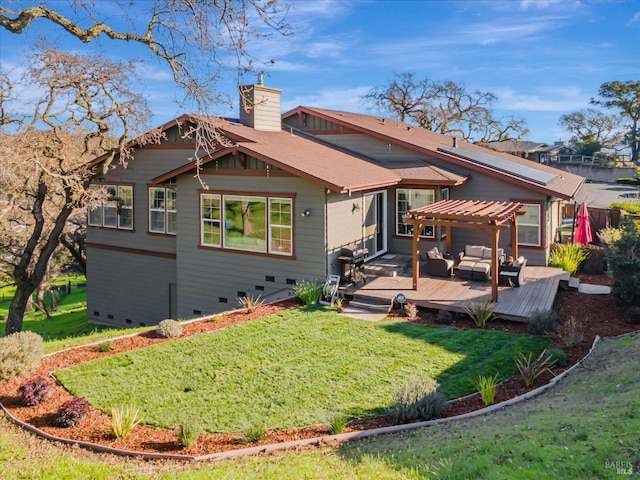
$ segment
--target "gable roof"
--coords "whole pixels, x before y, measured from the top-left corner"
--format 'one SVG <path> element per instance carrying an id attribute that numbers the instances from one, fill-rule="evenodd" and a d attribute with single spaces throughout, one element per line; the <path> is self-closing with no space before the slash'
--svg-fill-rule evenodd
<path id="1" fill-rule="evenodd" d="M 453 138 L 393 119 L 340 111 L 301 106 L 284 114 L 283 118 L 298 115 L 310 114 L 329 121 L 346 128 L 351 132 L 367 134 L 385 141 L 414 151 L 418 153 L 443 160 L 454 165 L 462 166 L 473 171 L 479 171 L 551 196 L 566 199 L 572 198 L 586 179 L 579 176 L 502 152 L 498 152 L 461 140 L 456 141 L 457 148 L 473 151 L 496 159 L 496 164 L 500 163 L 502 168 L 496 168 L 489 162 L 478 162 L 469 155 L 455 155 L 451 150 L 454 146 Z M 541 176 L 550 179 L 542 184 L 520 174 L 523 167 L 539 171 Z M 317 131 L 313 133 L 320 136 L 322 131 Z"/>

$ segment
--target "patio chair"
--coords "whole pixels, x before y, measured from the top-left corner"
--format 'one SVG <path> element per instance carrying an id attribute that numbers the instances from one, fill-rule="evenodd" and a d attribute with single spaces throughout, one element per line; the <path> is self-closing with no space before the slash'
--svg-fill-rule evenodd
<path id="1" fill-rule="evenodd" d="M 439 252 L 437 247 L 435 247 L 427 253 L 427 258 L 425 266 L 425 271 L 429 276 L 444 277 L 449 277 L 453 274 L 454 261 L 451 255 L 444 253 L 445 254 Z"/>

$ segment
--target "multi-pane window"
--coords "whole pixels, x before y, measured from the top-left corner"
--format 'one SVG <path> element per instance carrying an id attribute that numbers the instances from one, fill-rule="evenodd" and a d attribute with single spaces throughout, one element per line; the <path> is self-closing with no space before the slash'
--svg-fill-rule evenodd
<path id="1" fill-rule="evenodd" d="M 177 215 L 176 202 L 176 190 L 172 188 L 156 187 L 151 187 L 149 190 L 149 231 L 156 233 L 176 234 L 176 219 Z"/>
<path id="2" fill-rule="evenodd" d="M 129 185 L 95 185 L 90 188 L 95 190 L 100 189 L 104 189 L 104 194 L 101 201 L 97 201 L 89 206 L 88 221 L 90 226 L 97 226 L 129 230 L 133 229 L 133 187 Z"/>
<path id="3" fill-rule="evenodd" d="M 229 249 L 284 255 L 292 255 L 293 250 L 292 233 L 292 199 L 288 198 L 246 195 L 227 194 L 227 195 L 205 193 L 201 195 L 201 243 L 206 246 L 223 247 Z"/>
<path id="4" fill-rule="evenodd" d="M 404 223 L 404 218 L 409 210 L 425 206 L 434 203 L 435 199 L 435 194 L 434 190 L 424 189 L 396 189 L 396 234 L 403 236 L 411 236 L 413 233 L 413 225 L 409 223 Z M 421 233 L 420 237 L 434 238 L 434 228 L 432 224 L 424 227 Z"/>
<path id="5" fill-rule="evenodd" d="M 537 246 L 541 245 L 541 204 L 523 204 L 522 208 L 526 213 L 517 217 L 518 235 L 518 245 Z"/>

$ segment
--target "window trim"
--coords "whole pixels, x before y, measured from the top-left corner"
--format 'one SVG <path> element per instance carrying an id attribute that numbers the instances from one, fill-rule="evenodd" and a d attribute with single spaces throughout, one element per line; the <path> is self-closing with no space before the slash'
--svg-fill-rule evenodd
<path id="1" fill-rule="evenodd" d="M 134 231 L 134 183 L 129 183 L 109 182 L 99 183 L 95 182 L 90 185 L 90 189 L 93 187 L 97 189 L 102 188 L 107 189 L 111 188 L 115 189 L 116 195 L 114 199 L 107 198 L 102 200 L 99 204 L 92 208 L 91 204 L 88 206 L 87 219 L 87 226 L 97 228 L 104 228 L 112 230 Z M 115 207 L 110 206 L 107 208 L 115 208 L 116 213 L 114 225 L 105 225 L 105 205 L 112 202 L 116 202 Z M 120 193 L 121 189 L 130 189 L 131 194 L 130 196 L 131 200 L 130 205 L 124 205 L 118 202 L 122 197 Z M 123 226 L 121 210 L 130 210 L 130 217 L 131 219 L 130 226 Z M 100 223 L 92 221 L 92 211 L 96 211 L 100 209 Z"/>
<path id="2" fill-rule="evenodd" d="M 294 247 L 295 194 L 278 193 L 221 191 L 199 190 L 199 222 L 200 228 L 199 247 L 204 248 L 264 256 L 274 256 L 291 259 L 295 258 Z M 265 250 L 245 249 L 234 246 L 228 246 L 226 242 L 225 213 L 225 197 L 240 197 L 264 200 L 265 204 Z M 271 218 L 272 200 L 284 200 L 290 204 L 291 216 L 290 226 L 272 223 Z M 273 227 L 278 228 L 288 228 L 290 232 L 290 251 L 284 251 L 273 248 Z M 207 219 L 203 217 L 203 201 L 205 197 L 217 198 L 219 202 L 220 216 L 218 220 Z M 205 220 L 209 220 L 213 223 L 218 222 L 220 231 L 219 243 L 205 243 L 204 239 L 205 231 Z"/>
<path id="3" fill-rule="evenodd" d="M 176 203 L 177 201 L 177 191 L 175 186 L 148 186 L 147 189 L 148 193 L 147 198 L 148 203 L 147 207 L 148 216 L 147 229 L 148 233 L 156 235 L 168 235 L 173 236 L 177 235 L 177 231 L 168 231 L 169 219 L 169 215 L 172 213 L 177 216 L 177 205 L 175 209 L 169 209 L 169 192 L 176 194 Z M 162 208 L 152 208 L 152 191 L 161 189 L 164 193 L 164 203 Z M 163 226 L 162 231 L 152 229 L 152 212 L 163 212 Z"/>
<path id="4" fill-rule="evenodd" d="M 418 191 L 431 192 L 432 199 L 431 203 L 435 203 L 436 199 L 436 193 L 435 189 L 419 188 L 413 188 L 401 187 L 395 189 L 395 236 L 403 238 L 411 238 L 413 234 L 401 233 L 399 231 L 399 227 L 400 223 L 406 225 L 410 225 L 403 222 L 399 222 L 399 215 L 400 211 L 398 207 L 399 198 L 398 197 L 400 191 L 406 191 L 410 192 L 409 195 L 414 191 Z M 421 234 L 419 237 L 423 239 L 434 239 L 436 235 L 435 234 L 435 225 L 425 225 L 423 228 L 423 233 L 425 229 L 431 228 L 431 235 L 425 235 Z"/>
<path id="5" fill-rule="evenodd" d="M 520 226 L 534 227 L 533 226 L 537 227 L 538 235 L 537 244 L 527 243 L 523 243 L 518 238 L 518 246 L 521 246 L 525 248 L 538 248 L 542 247 L 543 230 L 544 226 L 543 209 L 544 202 L 532 200 L 511 200 L 521 203 L 525 207 L 529 206 L 538 208 L 538 224 L 521 224 L 520 219 L 525 217 L 521 215 L 519 217 L 518 215 L 516 220 L 518 227 L 518 235 L 520 232 Z"/>

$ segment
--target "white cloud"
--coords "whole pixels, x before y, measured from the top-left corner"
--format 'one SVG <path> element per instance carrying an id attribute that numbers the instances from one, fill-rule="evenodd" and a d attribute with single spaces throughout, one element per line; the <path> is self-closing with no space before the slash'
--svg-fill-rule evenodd
<path id="1" fill-rule="evenodd" d="M 313 106 L 321 108 L 330 109 L 341 110 L 353 112 L 363 112 L 363 107 L 361 97 L 368 93 L 372 87 L 370 86 L 359 86 L 359 87 L 344 89 L 322 89 L 316 93 L 305 95 L 300 95 L 283 102 L 282 107 L 283 111 L 287 111 L 301 105 L 306 106 Z"/>
<path id="2" fill-rule="evenodd" d="M 627 24 L 624 25 L 626 26 L 630 26 L 634 24 L 635 23 L 639 23 L 640 21 L 640 12 L 637 12 Z"/>
<path id="3" fill-rule="evenodd" d="M 577 87 L 564 87 L 562 88 L 549 88 L 533 93 L 522 93 L 509 88 L 497 89 L 494 93 L 498 96 L 497 106 L 498 108 L 517 112 L 521 111 L 542 112 L 558 112 L 567 113 L 573 111 L 584 109 L 588 106 L 591 95 L 587 94 Z"/>

